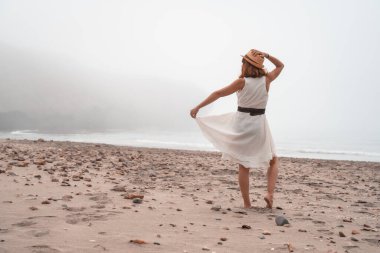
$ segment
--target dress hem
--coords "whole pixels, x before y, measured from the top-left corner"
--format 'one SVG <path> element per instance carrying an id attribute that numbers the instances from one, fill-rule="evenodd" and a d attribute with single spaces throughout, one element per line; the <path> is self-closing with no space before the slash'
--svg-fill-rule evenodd
<path id="1" fill-rule="evenodd" d="M 222 159 L 231 161 L 236 162 L 243 165 L 245 167 L 251 169 L 265 168 L 269 167 L 270 163 L 270 160 L 277 156 L 278 155 L 274 152 L 270 152 L 268 153 L 264 156 L 257 157 L 253 156 L 248 156 L 240 155 L 230 152 L 227 151 L 218 144 L 215 141 L 202 131 L 201 131 L 204 136 L 210 141 L 212 145 L 222 153 Z M 271 145 L 271 151 L 273 151 L 273 147 Z M 197 120 L 196 120 L 199 125 L 201 123 Z"/>
<path id="2" fill-rule="evenodd" d="M 230 161 L 235 162 L 242 165 L 246 168 L 251 169 L 268 168 L 270 165 L 270 160 L 277 156 L 276 154 L 272 153 L 273 154 L 268 154 L 268 156 L 265 160 L 261 161 L 257 161 L 253 162 L 251 161 L 247 161 L 241 160 L 227 153 L 221 151 L 222 155 L 221 159 Z"/>

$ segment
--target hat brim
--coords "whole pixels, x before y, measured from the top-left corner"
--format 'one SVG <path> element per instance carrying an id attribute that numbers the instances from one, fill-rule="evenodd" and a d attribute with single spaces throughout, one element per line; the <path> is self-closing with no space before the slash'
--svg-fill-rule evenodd
<path id="1" fill-rule="evenodd" d="M 265 67 L 264 65 L 260 66 L 256 65 L 258 64 L 254 62 L 250 59 L 244 55 L 241 55 L 246 61 L 257 68 L 262 69 L 266 68 Z"/>

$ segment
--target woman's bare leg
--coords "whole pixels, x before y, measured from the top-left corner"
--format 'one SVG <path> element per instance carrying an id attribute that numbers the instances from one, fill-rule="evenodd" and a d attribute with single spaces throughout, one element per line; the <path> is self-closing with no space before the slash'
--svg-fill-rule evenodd
<path id="1" fill-rule="evenodd" d="M 238 175 L 239 180 L 239 184 L 241 193 L 243 198 L 244 204 L 244 208 L 250 208 L 251 206 L 249 195 L 249 169 L 244 167 L 243 165 L 239 164 L 239 177 Z"/>
<path id="2" fill-rule="evenodd" d="M 270 162 L 270 165 L 267 171 L 267 193 L 264 199 L 266 201 L 267 205 L 268 208 L 272 208 L 273 204 L 273 197 L 278 174 L 278 158 L 274 156 Z"/>

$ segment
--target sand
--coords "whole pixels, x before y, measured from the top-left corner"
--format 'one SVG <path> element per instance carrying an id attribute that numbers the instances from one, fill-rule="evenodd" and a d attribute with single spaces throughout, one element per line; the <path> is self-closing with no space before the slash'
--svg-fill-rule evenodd
<path id="1" fill-rule="evenodd" d="M 0 252 L 208 252 L 327 252 L 380 252 L 380 163 L 287 158 L 280 157 L 280 170 L 273 210 L 267 209 L 263 198 L 266 189 L 265 170 L 250 170 L 250 194 L 254 208 L 244 210 L 237 179 L 237 165 L 220 159 L 220 152 L 211 152 L 127 147 L 101 144 L 49 141 L 16 140 L 2 139 L 0 143 Z M 274 219 L 278 216 L 283 216 L 289 221 L 289 225 L 277 226 Z"/>

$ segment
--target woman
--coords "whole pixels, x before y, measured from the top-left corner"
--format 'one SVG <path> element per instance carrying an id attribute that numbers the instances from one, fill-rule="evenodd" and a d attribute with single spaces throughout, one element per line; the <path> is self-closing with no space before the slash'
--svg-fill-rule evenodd
<path id="1" fill-rule="evenodd" d="M 281 61 L 270 55 L 253 49 L 243 56 L 242 63 L 241 74 L 238 79 L 222 89 L 213 92 L 202 102 L 190 111 L 191 117 L 195 118 L 202 132 L 209 141 L 218 149 L 222 152 L 222 158 L 239 163 L 239 172 L 238 176 L 240 188 L 244 204 L 244 208 L 251 208 L 251 204 L 249 196 L 249 169 L 254 168 L 267 167 L 267 193 L 264 199 L 268 208 L 272 208 L 274 191 L 278 173 L 278 159 L 268 123 L 265 116 L 265 109 L 267 102 L 269 89 L 272 83 L 279 75 L 285 66 Z M 222 97 L 227 96 L 236 92 L 238 100 L 238 111 L 219 115 L 215 115 L 203 117 L 196 117 L 198 110 Z M 268 73 L 264 67 L 264 58 L 266 58 L 274 64 L 276 68 Z"/>

